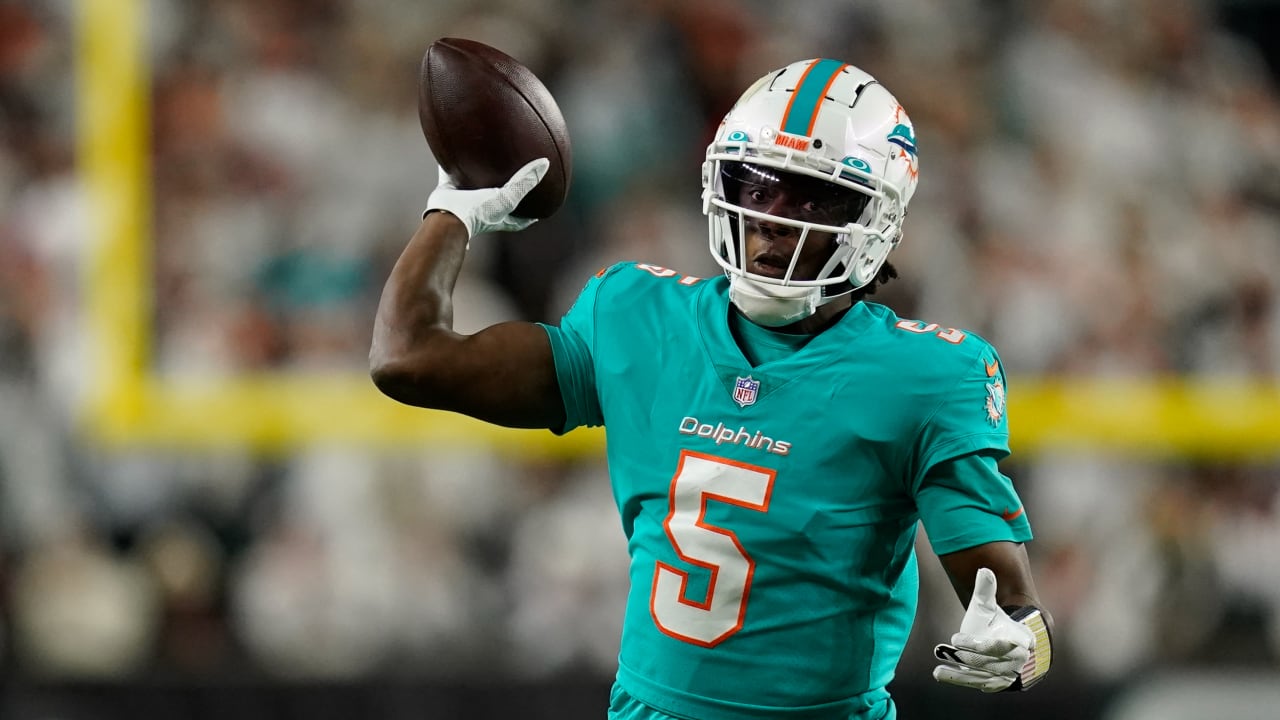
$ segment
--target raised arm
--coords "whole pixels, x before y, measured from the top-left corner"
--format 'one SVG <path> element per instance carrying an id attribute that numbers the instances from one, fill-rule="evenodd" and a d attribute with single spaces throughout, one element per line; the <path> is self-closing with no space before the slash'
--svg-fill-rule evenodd
<path id="1" fill-rule="evenodd" d="M 565 418 L 550 342 L 544 330 L 531 322 L 500 323 L 468 336 L 452 331 L 452 294 L 470 237 L 491 230 L 520 230 L 530 223 L 509 216 L 511 211 L 537 183 L 546 167 L 546 161 L 536 161 L 518 171 L 503 188 L 465 191 L 453 189 L 445 177 L 429 202 L 430 210 L 396 263 L 384 287 L 375 319 L 370 354 L 370 371 L 374 384 L 389 397 L 410 405 L 454 411 L 500 425 L 527 428 L 561 428 Z"/>

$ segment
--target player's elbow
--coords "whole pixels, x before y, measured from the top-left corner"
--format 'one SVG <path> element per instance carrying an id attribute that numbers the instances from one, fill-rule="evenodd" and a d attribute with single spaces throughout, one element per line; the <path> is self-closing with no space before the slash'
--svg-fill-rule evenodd
<path id="1" fill-rule="evenodd" d="M 370 376 L 374 385 L 385 395 L 398 400 L 411 381 L 404 368 L 386 357 L 378 357 L 371 353 L 370 360 Z"/>
<path id="2" fill-rule="evenodd" d="M 373 383 L 383 394 L 399 402 L 420 407 L 440 407 L 443 402 L 443 389 L 448 385 L 429 354 L 421 353 L 416 354 L 388 352 L 381 349 L 375 344 L 370 353 L 370 376 Z"/>

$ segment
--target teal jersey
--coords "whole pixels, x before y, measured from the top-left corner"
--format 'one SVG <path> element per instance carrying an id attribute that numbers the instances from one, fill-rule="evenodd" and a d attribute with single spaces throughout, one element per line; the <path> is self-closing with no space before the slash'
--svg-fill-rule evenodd
<path id="1" fill-rule="evenodd" d="M 706 720 L 882 718 L 890 709 L 887 690 L 914 619 L 918 581 L 913 544 L 921 520 L 937 553 L 944 554 L 989 542 L 1030 540 L 1030 529 L 1016 492 L 995 464 L 1009 452 L 1003 374 L 994 348 L 974 334 L 897 317 L 883 306 L 860 301 L 832 326 L 805 341 L 746 324 L 734 331 L 726 277 L 698 280 L 650 265 L 616 264 L 591 280 L 558 327 L 547 326 L 566 412 L 565 428 L 604 424 L 612 488 L 629 546 L 631 586 L 622 636 L 617 682 L 631 697 L 671 715 Z"/>

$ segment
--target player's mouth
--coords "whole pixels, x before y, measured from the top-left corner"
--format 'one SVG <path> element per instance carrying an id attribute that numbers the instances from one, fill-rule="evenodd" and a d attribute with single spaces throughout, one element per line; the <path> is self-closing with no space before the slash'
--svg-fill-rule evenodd
<path id="1" fill-rule="evenodd" d="M 756 255 L 750 262 L 747 269 L 751 273 L 777 279 L 781 279 L 785 277 L 790 261 L 790 257 L 786 257 L 780 254 L 769 252 L 764 252 Z"/>

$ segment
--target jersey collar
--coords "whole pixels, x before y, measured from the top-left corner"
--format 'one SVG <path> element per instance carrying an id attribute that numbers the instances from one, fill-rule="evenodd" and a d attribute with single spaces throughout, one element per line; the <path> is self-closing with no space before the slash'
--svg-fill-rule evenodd
<path id="1" fill-rule="evenodd" d="M 809 371 L 833 362 L 853 352 L 853 342 L 875 322 L 875 317 L 862 302 L 857 302 L 836 322 L 817 334 L 802 347 L 785 357 L 765 362 L 754 368 L 743 353 L 732 334 L 729 315 L 731 309 L 728 292 L 728 278 L 721 277 L 705 283 L 698 301 L 698 333 L 709 360 L 716 366 L 731 367 L 743 370 L 756 370 L 787 376 L 789 370 L 801 369 Z"/>

